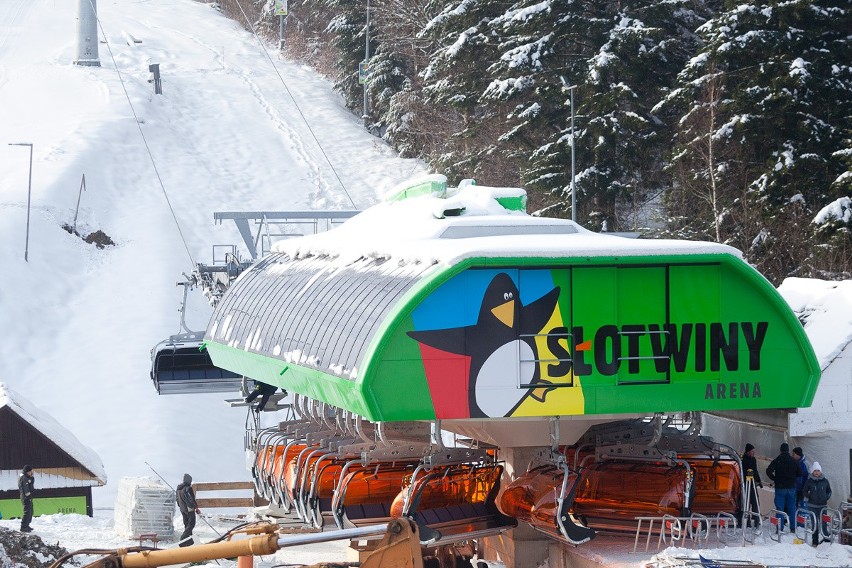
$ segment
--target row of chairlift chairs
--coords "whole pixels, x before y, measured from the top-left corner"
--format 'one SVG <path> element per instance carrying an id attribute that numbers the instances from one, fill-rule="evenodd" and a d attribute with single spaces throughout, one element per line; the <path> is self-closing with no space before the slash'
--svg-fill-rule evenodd
<path id="1" fill-rule="evenodd" d="M 576 546 L 592 539 L 596 531 L 638 532 L 637 519 L 672 518 L 688 526 L 695 515 L 712 519 L 717 528 L 740 524 L 745 481 L 737 453 L 696 434 L 696 428 L 684 429 L 638 420 L 594 426 L 576 445 L 543 452 L 499 494 L 503 468 L 496 448 L 468 447 L 446 448 L 430 423 L 377 424 L 295 394 L 292 418 L 272 428 L 259 430 L 259 415 L 249 412 L 246 419 L 246 446 L 255 453 L 253 473 L 258 494 L 316 528 L 332 524 L 346 528 L 382 522 L 395 517 L 408 517 L 427 529 L 433 544 L 450 544 L 499 533 L 516 526 L 518 520 L 555 539 Z M 152 348 L 152 379 L 159 394 L 251 391 L 254 381 L 215 366 L 202 346 L 203 333 L 185 330 Z M 760 516 L 747 513 L 752 526 L 760 528 Z M 280 394 L 267 408 L 277 411 Z M 661 521 L 649 531 L 666 530 Z"/>
<path id="2" fill-rule="evenodd" d="M 245 441 L 254 458 L 252 472 L 257 492 L 272 506 L 316 528 L 335 526 L 342 529 L 385 522 L 402 516 L 420 524 L 422 540 L 427 547 L 452 545 L 503 532 L 523 521 L 552 538 L 575 546 L 591 540 L 598 531 L 635 533 L 638 517 L 667 517 L 687 523 L 689 519 L 703 518 L 705 531 L 711 523 L 731 529 L 738 524 L 745 484 L 738 455 L 731 449 L 698 435 L 696 427 L 681 429 L 663 423 L 662 419 L 624 421 L 592 427 L 573 447 L 555 446 L 538 454 L 527 470 L 500 491 L 504 470 L 497 448 L 479 446 L 469 441 L 450 448 L 442 442 L 440 423 L 376 423 L 294 394 L 290 417 L 276 426 L 251 432 Z"/>
<path id="3" fill-rule="evenodd" d="M 699 525 L 706 531 L 712 525 L 727 533 L 741 523 L 746 481 L 736 452 L 697 434 L 697 428 L 678 429 L 655 421 L 625 421 L 595 426 L 572 447 L 554 447 L 532 460 L 527 471 L 511 482 L 500 495 L 502 468 L 496 448 L 469 447 L 447 448 L 429 423 L 377 424 L 295 394 L 291 419 L 271 428 L 259 430 L 259 416 L 249 411 L 246 421 L 246 446 L 255 453 L 253 472 L 257 492 L 276 506 L 318 528 L 333 524 L 342 529 L 381 522 L 398 516 L 418 521 L 433 545 L 453 544 L 506 531 L 522 521 L 554 539 L 576 546 L 592 539 L 597 531 L 636 532 L 637 538 L 644 518 L 648 535 L 669 529 L 672 537 L 682 524 L 690 530 Z M 152 351 L 152 378 L 159 394 L 250 391 L 254 381 L 215 366 L 202 348 L 203 333 L 187 331 L 159 343 Z M 752 530 L 740 533 L 745 540 L 761 531 L 761 515 L 745 512 Z M 830 512 L 810 524 L 829 523 L 829 533 L 836 533 L 837 515 Z M 277 411 L 280 394 L 267 409 Z M 778 517 L 772 516 L 778 533 Z"/>
<path id="4" fill-rule="evenodd" d="M 407 517 L 421 526 L 421 539 L 430 547 L 445 546 L 499 533 L 517 525 L 516 520 L 500 513 L 495 503 L 504 466 L 495 460 L 495 449 L 468 446 L 446 447 L 441 438 L 440 427 L 427 423 L 374 423 L 307 398 L 293 395 L 293 417 L 274 427 L 261 430 L 249 439 L 255 458 L 252 471 L 257 492 L 273 505 L 317 528 L 337 525 L 341 529 L 386 522 L 392 518 Z"/>

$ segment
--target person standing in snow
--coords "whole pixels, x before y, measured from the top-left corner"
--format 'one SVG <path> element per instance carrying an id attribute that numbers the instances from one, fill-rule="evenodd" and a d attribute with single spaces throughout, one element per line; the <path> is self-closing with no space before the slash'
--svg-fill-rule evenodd
<path id="1" fill-rule="evenodd" d="M 791 522 L 790 531 L 795 532 L 796 504 L 796 478 L 801 476 L 801 471 L 798 464 L 790 454 L 788 443 L 782 443 L 780 447 L 780 453 L 769 465 L 766 470 L 767 475 L 775 484 L 775 494 L 774 503 L 777 510 L 786 512 Z M 782 517 L 779 530 L 784 530 L 785 523 Z"/>
<path id="2" fill-rule="evenodd" d="M 177 486 L 176 493 L 177 503 L 183 517 L 184 530 L 180 537 L 179 546 L 182 547 L 193 545 L 192 532 L 196 523 L 196 514 L 200 514 L 201 512 L 197 505 L 194 489 L 192 487 L 192 477 L 188 474 L 184 474 L 182 483 Z"/>
<path id="3" fill-rule="evenodd" d="M 810 465 L 804 455 L 801 447 L 795 447 L 792 451 L 792 457 L 797 461 L 801 471 L 801 477 L 796 477 L 796 487 L 797 507 L 801 507 L 803 504 L 803 487 L 808 478 Z"/>
<path id="4" fill-rule="evenodd" d="M 23 511 L 20 532 L 32 532 L 33 530 L 30 525 L 33 517 L 33 505 L 34 475 L 32 465 L 25 465 L 22 469 L 21 475 L 19 477 L 18 484 Z"/>
<path id="5" fill-rule="evenodd" d="M 815 546 L 819 544 L 820 537 L 825 538 L 825 534 L 819 535 L 820 529 L 819 529 L 822 510 L 826 505 L 832 493 L 829 481 L 822 473 L 820 462 L 814 462 L 812 466 L 810 474 L 803 487 L 803 501 L 808 510 L 813 512 L 817 521 L 812 534 L 812 544 Z"/>
<path id="6" fill-rule="evenodd" d="M 750 490 L 749 509 L 755 513 L 760 514 L 759 506 L 759 502 L 756 489 L 763 486 L 759 473 L 755 456 L 755 447 L 751 444 L 747 442 L 742 459 L 742 466 L 745 476 L 752 476 L 754 484 Z"/>

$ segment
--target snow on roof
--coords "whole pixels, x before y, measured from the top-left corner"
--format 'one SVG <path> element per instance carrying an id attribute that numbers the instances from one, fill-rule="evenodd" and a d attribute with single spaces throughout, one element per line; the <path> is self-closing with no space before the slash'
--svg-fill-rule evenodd
<path id="1" fill-rule="evenodd" d="M 102 461 L 96 452 L 81 443 L 74 435 L 51 416 L 37 408 L 24 398 L 0 382 L 0 408 L 7 406 L 18 416 L 58 446 L 105 485 L 107 478 Z"/>
<path id="2" fill-rule="evenodd" d="M 497 188 L 469 185 L 447 190 L 445 194 L 429 190 L 417 196 L 385 201 L 362 212 L 335 229 L 314 235 L 279 241 L 273 247 L 273 251 L 286 253 L 292 256 L 329 255 L 346 264 L 362 257 L 386 257 L 404 261 L 453 264 L 470 257 L 554 257 L 677 255 L 711 253 L 742 256 L 738 249 L 715 243 L 687 241 L 630 239 L 591 232 L 568 220 L 537 217 L 501 205 L 502 200 L 514 198 L 525 202 L 526 192 L 518 188 Z M 428 176 L 408 183 L 422 183 L 424 179 L 434 182 L 437 176 Z M 398 193 L 399 186 L 387 195 Z"/>
<path id="3" fill-rule="evenodd" d="M 816 279 L 794 278 L 786 278 L 778 290 L 802 322 L 819 361 L 821 369 L 825 370 L 830 364 L 852 340 L 852 280 L 836 281 L 828 281 Z"/>

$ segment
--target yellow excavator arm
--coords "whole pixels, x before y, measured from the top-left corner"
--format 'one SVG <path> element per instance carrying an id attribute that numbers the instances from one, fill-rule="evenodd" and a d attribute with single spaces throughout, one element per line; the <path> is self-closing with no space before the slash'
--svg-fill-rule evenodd
<path id="1" fill-rule="evenodd" d="M 113 553 L 85 566 L 84 568 L 147 568 L 246 556 L 269 555 L 283 548 L 296 545 L 337 540 L 366 538 L 384 533 L 380 542 L 361 563 L 361 568 L 424 568 L 417 525 L 405 519 L 396 519 L 385 525 L 379 525 L 304 535 L 279 536 L 273 525 L 266 525 L 251 532 L 263 532 L 263 534 L 246 538 L 180 548 L 131 552 L 126 549 L 117 550 Z"/>

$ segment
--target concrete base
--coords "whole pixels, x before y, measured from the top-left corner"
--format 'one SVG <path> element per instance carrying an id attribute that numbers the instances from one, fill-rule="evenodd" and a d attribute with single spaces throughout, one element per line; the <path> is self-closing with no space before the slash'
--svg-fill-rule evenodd
<path id="1" fill-rule="evenodd" d="M 483 559 L 502 563 L 508 568 L 516 568 L 535 567 L 541 564 L 548 558 L 549 550 L 549 545 L 552 541 L 523 522 L 519 527 L 500 535 L 483 539 L 483 548 L 482 553 Z"/>
<path id="2" fill-rule="evenodd" d="M 98 60 L 77 60 L 73 62 L 75 65 L 84 66 L 95 66 L 100 67 L 101 65 L 100 61 Z"/>

